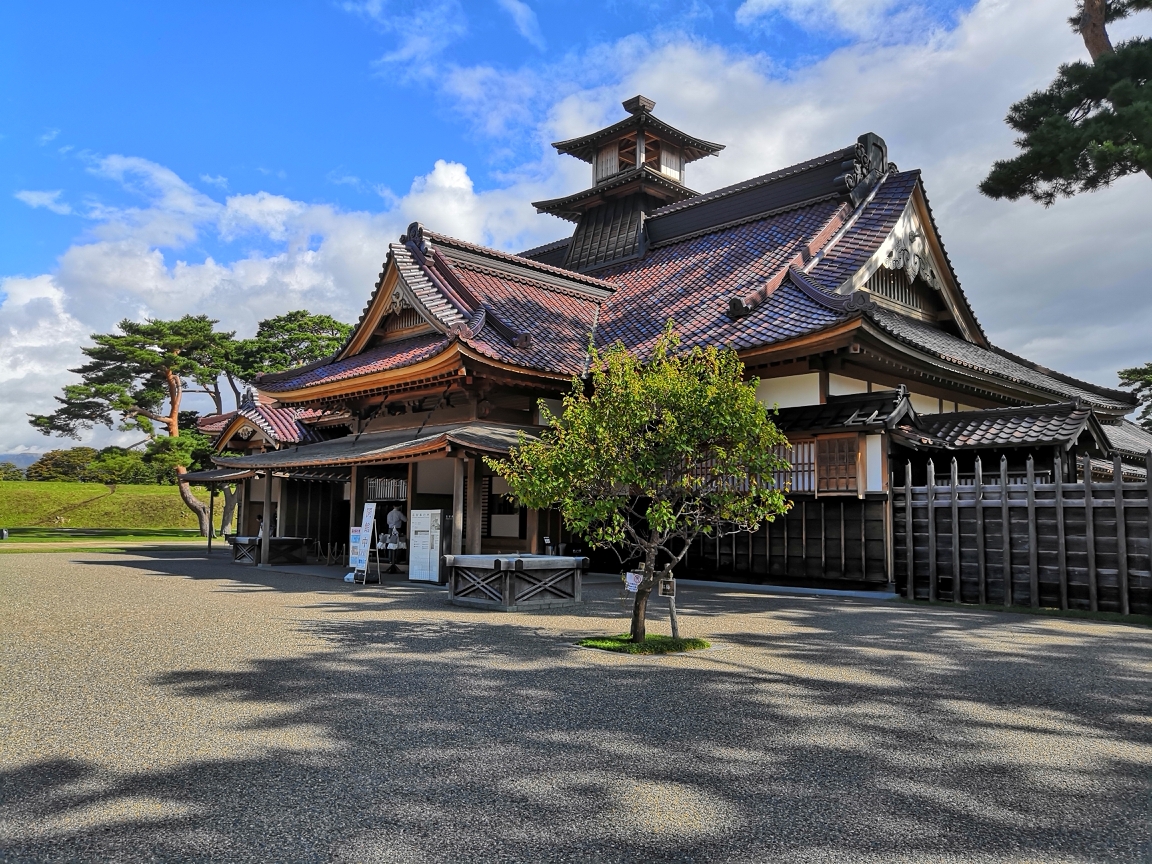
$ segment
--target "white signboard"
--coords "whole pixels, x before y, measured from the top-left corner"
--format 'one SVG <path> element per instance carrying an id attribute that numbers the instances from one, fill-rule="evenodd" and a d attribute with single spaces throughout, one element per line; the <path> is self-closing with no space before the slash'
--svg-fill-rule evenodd
<path id="1" fill-rule="evenodd" d="M 350 532 L 349 555 L 349 563 L 354 571 L 365 571 L 367 566 L 367 555 L 368 549 L 367 545 L 361 542 L 363 532 L 361 527 L 351 527 Z"/>
<path id="2" fill-rule="evenodd" d="M 409 581 L 417 581 L 440 582 L 440 565 L 442 510 L 413 510 L 410 517 L 409 566 Z"/>

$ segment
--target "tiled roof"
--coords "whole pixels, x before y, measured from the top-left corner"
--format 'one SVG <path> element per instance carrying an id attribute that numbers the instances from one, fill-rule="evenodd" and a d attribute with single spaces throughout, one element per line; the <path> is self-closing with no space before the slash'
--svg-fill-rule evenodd
<path id="1" fill-rule="evenodd" d="M 774 343 L 820 329 L 845 319 L 843 315 L 812 299 L 786 281 L 749 315 L 733 322 L 727 315 L 730 297 L 748 293 L 778 273 L 839 210 L 839 202 L 827 201 L 654 249 L 640 261 L 601 271 L 600 276 L 622 286 L 605 304 L 597 330 L 597 345 L 606 346 L 621 340 L 627 347 L 646 354 L 670 318 L 675 320 L 684 345 L 727 345 L 740 349 Z"/>
<path id="2" fill-rule="evenodd" d="M 385 344 L 346 359 L 319 366 L 305 367 L 305 371 L 280 377 L 265 376 L 260 382 L 260 389 L 272 393 L 284 392 L 328 382 L 348 379 L 376 372 L 412 365 L 437 354 L 447 346 L 449 339 L 438 333 L 421 335 Z"/>
<path id="3" fill-rule="evenodd" d="M 449 250 L 443 254 L 457 277 L 495 317 L 516 332 L 530 334 L 530 341 L 521 347 L 512 346 L 488 321 L 473 335 L 471 330 L 461 331 L 460 338 L 462 342 L 487 357 L 518 366 L 571 375 L 579 374 L 583 370 L 584 358 L 599 306 L 598 300 L 578 292 L 566 292 L 533 278 L 530 270 L 519 276 L 483 267 L 455 256 Z"/>
<path id="4" fill-rule="evenodd" d="M 305 412 L 292 408 L 273 408 L 268 406 L 249 404 L 241 407 L 238 413 L 258 425 L 275 442 L 282 444 L 290 444 L 309 443 L 321 440 L 321 436 L 301 420 L 314 419 L 318 412 L 307 411 L 307 417 L 302 416 Z"/>
<path id="5" fill-rule="evenodd" d="M 196 424 L 197 430 L 203 434 L 208 435 L 217 434 L 225 428 L 235 415 L 235 411 L 218 414 L 202 416 L 197 419 Z"/>
<path id="6" fill-rule="evenodd" d="M 857 395 L 829 396 L 824 404 L 786 408 L 780 409 L 774 418 L 774 424 L 782 431 L 816 432 L 821 430 L 842 429 L 852 430 L 890 425 L 901 419 L 909 408 L 906 390 L 898 389 Z"/>
<path id="7" fill-rule="evenodd" d="M 954 364 L 983 372 L 1010 382 L 1025 385 L 1065 399 L 1081 399 L 1094 406 L 1113 410 L 1131 408 L 1131 397 L 1120 391 L 1114 391 L 1048 373 L 999 351 L 987 350 L 936 328 L 883 308 L 873 308 L 867 313 L 880 327 L 899 340 Z"/>
<path id="8" fill-rule="evenodd" d="M 994 409 L 931 415 L 918 415 L 916 423 L 900 430 L 907 434 L 923 433 L 941 442 L 950 449 L 997 447 L 1065 445 L 1078 439 L 1091 419 L 1091 409 L 1078 403 L 1060 403 L 1019 408 Z"/>
<path id="9" fill-rule="evenodd" d="M 890 175 L 882 182 L 874 195 L 851 226 L 807 274 L 812 281 L 831 292 L 860 269 L 875 252 L 895 226 L 904 209 L 919 177 L 919 171 L 909 171 Z"/>
<path id="10" fill-rule="evenodd" d="M 1123 455 L 1136 458 L 1143 458 L 1152 448 L 1152 433 L 1140 426 L 1125 419 L 1121 421 L 1119 425 L 1104 425 L 1103 429 L 1112 447 Z"/>
<path id="11" fill-rule="evenodd" d="M 219 456 L 212 458 L 217 465 L 241 469 L 285 469 L 318 465 L 337 466 L 405 458 L 414 455 L 442 451 L 448 446 L 455 445 L 485 452 L 506 454 L 511 446 L 515 445 L 521 432 L 531 435 L 539 431 L 539 427 L 476 422 L 439 426 L 431 426 L 416 430 L 410 428 L 352 435 L 299 447 L 283 448 L 279 450 L 239 457 Z"/>

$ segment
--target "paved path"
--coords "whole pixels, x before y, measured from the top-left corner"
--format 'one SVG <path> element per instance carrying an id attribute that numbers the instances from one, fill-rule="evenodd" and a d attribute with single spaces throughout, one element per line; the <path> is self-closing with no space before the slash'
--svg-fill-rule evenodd
<path id="1" fill-rule="evenodd" d="M 823 598 L 777 597 L 700 589 L 681 592 L 683 628 L 713 639 L 718 649 L 670 658 L 631 658 L 572 648 L 577 635 L 623 630 L 624 612 L 614 586 L 592 586 L 589 607 L 577 615 L 502 615 L 448 607 L 442 592 L 407 586 L 370 587 L 206 562 L 176 552 L 149 558 L 121 554 L 11 555 L 0 558 L 0 861 L 371 861 L 1091 862 L 1149 860 L 1149 777 L 1152 770 L 1152 630 L 1133 626 Z"/>

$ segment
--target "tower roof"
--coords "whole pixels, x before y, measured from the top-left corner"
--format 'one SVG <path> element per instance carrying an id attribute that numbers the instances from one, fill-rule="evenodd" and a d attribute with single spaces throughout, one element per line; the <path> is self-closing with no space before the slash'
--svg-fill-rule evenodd
<path id="1" fill-rule="evenodd" d="M 663 122 L 651 113 L 656 103 L 641 94 L 621 103 L 631 116 L 612 125 L 587 135 L 558 142 L 551 144 L 561 153 L 570 155 L 589 163 L 594 162 L 599 147 L 613 139 L 641 129 L 653 135 L 683 148 L 684 163 L 695 161 L 706 156 L 718 154 L 726 146 L 693 137 Z"/>

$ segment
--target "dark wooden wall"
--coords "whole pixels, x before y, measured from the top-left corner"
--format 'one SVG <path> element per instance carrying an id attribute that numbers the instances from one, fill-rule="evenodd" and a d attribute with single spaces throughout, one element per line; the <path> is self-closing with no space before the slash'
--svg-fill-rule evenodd
<path id="1" fill-rule="evenodd" d="M 711 579 L 723 581 L 796 583 L 846 587 L 872 587 L 889 582 L 886 550 L 888 500 L 884 495 L 869 498 L 794 496 L 791 509 L 771 523 L 765 523 L 755 534 L 741 533 L 718 538 L 704 537 L 696 540 L 677 572 L 681 577 Z"/>
<path id="2" fill-rule="evenodd" d="M 306 537 L 325 545 L 329 543 L 347 543 L 350 517 L 349 502 L 343 499 L 343 483 L 286 479 L 282 481 L 279 526 L 280 533 L 284 536 Z"/>
<path id="3" fill-rule="evenodd" d="M 1087 470 L 1088 483 L 1036 482 L 1032 475 L 1019 482 L 1001 482 L 1001 473 L 1008 475 L 1005 463 L 988 473 L 978 469 L 974 481 L 953 483 L 954 462 L 946 474 L 924 485 L 893 488 L 895 578 L 903 594 L 915 599 L 1152 614 L 1152 573 L 1149 502 L 1152 482 L 1124 483 L 1119 458 L 1114 461 L 1114 480 L 1105 483 L 1093 482 Z"/>

